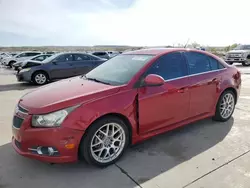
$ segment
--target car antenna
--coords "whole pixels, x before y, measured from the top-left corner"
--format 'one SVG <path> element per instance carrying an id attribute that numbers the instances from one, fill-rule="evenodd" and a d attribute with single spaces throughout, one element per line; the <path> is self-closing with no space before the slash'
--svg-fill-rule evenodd
<path id="1" fill-rule="evenodd" d="M 186 47 L 187 46 L 190 39 L 188 37 L 188 39 L 184 47 L 185 49 Z"/>

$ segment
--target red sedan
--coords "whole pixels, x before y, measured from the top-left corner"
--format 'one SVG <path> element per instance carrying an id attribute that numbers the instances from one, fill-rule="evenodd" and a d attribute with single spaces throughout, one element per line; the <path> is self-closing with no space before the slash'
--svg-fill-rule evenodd
<path id="1" fill-rule="evenodd" d="M 17 105 L 13 120 L 13 135 L 12 144 L 16 151 L 21 155 L 51 163 L 77 162 L 79 156 L 84 158 L 89 163 L 100 166 L 106 166 L 112 164 L 120 158 L 128 146 L 156 135 L 199 120 L 210 117 L 217 121 L 226 121 L 232 116 L 239 94 L 241 83 L 241 74 L 235 67 L 227 64 L 221 59 L 209 53 L 197 50 L 181 49 L 147 49 L 130 52 L 114 57 L 85 75 L 64 80 L 44 86 L 23 96 Z"/>

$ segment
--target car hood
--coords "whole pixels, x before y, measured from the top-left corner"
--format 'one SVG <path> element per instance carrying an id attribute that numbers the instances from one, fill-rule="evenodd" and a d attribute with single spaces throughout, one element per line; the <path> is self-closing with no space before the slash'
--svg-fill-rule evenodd
<path id="1" fill-rule="evenodd" d="M 243 53 L 250 52 L 250 50 L 232 50 L 227 53 Z"/>
<path id="2" fill-rule="evenodd" d="M 88 101 L 97 99 L 105 97 L 113 94 L 119 91 L 120 86 L 112 86 L 87 80 L 78 76 L 73 78 L 67 79 L 46 85 L 26 94 L 20 99 L 19 103 L 22 107 L 27 109 L 29 112 L 29 114 L 44 114 L 55 111 L 72 106 L 77 105 L 88 102 Z"/>

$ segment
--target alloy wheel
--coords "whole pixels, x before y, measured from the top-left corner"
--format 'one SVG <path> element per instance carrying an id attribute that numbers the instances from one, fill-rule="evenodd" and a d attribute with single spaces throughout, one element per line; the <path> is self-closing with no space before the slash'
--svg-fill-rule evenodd
<path id="1" fill-rule="evenodd" d="M 125 132 L 121 125 L 120 125 L 116 123 L 107 123 L 98 129 L 95 133 L 91 141 L 91 147 L 90 145 L 91 154 L 95 160 L 99 162 L 100 163 L 108 163 L 116 159 L 124 149 L 126 140 L 125 133 Z"/>
<path id="2" fill-rule="evenodd" d="M 221 117 L 225 119 L 229 118 L 232 114 L 234 110 L 235 102 L 235 101 L 234 97 L 232 93 L 228 93 L 224 95 L 221 101 L 220 108 L 220 113 Z"/>

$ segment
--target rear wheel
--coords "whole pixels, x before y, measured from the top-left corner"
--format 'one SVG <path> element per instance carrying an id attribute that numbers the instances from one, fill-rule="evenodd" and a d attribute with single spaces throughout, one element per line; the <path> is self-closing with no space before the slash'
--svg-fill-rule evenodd
<path id="1" fill-rule="evenodd" d="M 32 77 L 32 82 L 38 85 L 43 85 L 47 83 L 48 81 L 48 76 L 45 72 L 39 71 L 40 72 L 35 72 Z"/>
<path id="2" fill-rule="evenodd" d="M 85 137 L 83 138 L 81 143 L 79 152 L 81 157 L 82 155 L 88 163 L 93 164 L 100 167 L 104 167 L 114 163 L 121 157 L 129 143 L 129 133 L 127 127 L 124 122 L 120 119 L 116 117 L 111 116 L 102 119 L 92 124 L 90 128 L 87 132 Z"/>
<path id="3" fill-rule="evenodd" d="M 234 93 L 230 90 L 226 90 L 220 97 L 216 107 L 216 112 L 214 117 L 212 118 L 217 121 L 222 121 L 222 122 L 226 121 L 231 118 L 232 115 L 234 111 L 236 102 L 236 97 Z"/>

